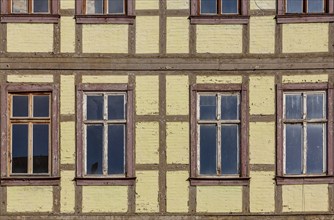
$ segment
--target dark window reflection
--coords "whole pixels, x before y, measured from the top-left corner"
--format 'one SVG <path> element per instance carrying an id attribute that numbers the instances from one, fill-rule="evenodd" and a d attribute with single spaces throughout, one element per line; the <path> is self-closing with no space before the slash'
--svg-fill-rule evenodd
<path id="1" fill-rule="evenodd" d="M 102 166 L 103 157 L 103 153 L 102 155 L 103 149 L 103 126 L 101 125 L 88 125 L 87 128 L 87 161 L 87 174 L 102 174 L 103 164 Z"/>
<path id="2" fill-rule="evenodd" d="M 302 94 L 296 94 L 292 95 L 286 95 L 285 98 L 285 115 L 286 119 L 301 119 L 302 117 L 303 110 L 302 109 Z"/>
<path id="3" fill-rule="evenodd" d="M 125 119 L 124 110 L 124 96 L 122 95 L 111 95 L 113 96 L 108 96 L 108 119 L 110 120 Z"/>
<path id="4" fill-rule="evenodd" d="M 36 117 L 49 117 L 49 96 L 34 96 L 33 99 L 33 116 Z"/>
<path id="5" fill-rule="evenodd" d="M 221 119 L 224 120 L 235 120 L 239 119 L 239 105 L 238 96 L 236 95 L 223 95 L 221 98 Z"/>
<path id="6" fill-rule="evenodd" d="M 216 96 L 209 96 L 201 95 L 200 98 L 200 119 L 203 120 L 216 119 Z"/>
<path id="7" fill-rule="evenodd" d="M 34 0 L 33 3 L 34 12 L 46 13 L 49 12 L 49 5 L 48 1 L 50 0 Z"/>
<path id="8" fill-rule="evenodd" d="M 217 0 L 201 0 L 201 14 L 217 14 Z"/>
<path id="9" fill-rule="evenodd" d="M 307 0 L 308 12 L 311 13 L 323 13 L 324 11 L 324 0 Z"/>
<path id="10" fill-rule="evenodd" d="M 237 125 L 222 125 L 221 132 L 221 154 L 222 174 L 238 174 L 239 170 L 238 158 L 239 158 L 238 152 L 239 144 L 239 139 L 238 135 L 239 131 L 239 126 Z"/>
<path id="11" fill-rule="evenodd" d="M 49 141 L 49 125 L 47 124 L 34 124 L 33 127 L 33 173 L 48 173 L 48 164 L 49 158 L 48 160 L 49 151 L 48 153 Z"/>
<path id="12" fill-rule="evenodd" d="M 26 124 L 15 124 L 13 125 L 12 126 L 12 173 L 27 173 L 28 171 L 28 125 Z"/>
<path id="13" fill-rule="evenodd" d="M 102 95 L 98 96 L 87 96 L 87 120 L 102 120 L 103 118 L 103 102 L 104 100 Z"/>
<path id="14" fill-rule="evenodd" d="M 323 134 L 324 136 L 323 129 L 323 125 L 321 124 L 308 124 L 307 127 L 307 173 L 310 174 L 319 174 L 323 173 Z"/>
<path id="15" fill-rule="evenodd" d="M 16 95 L 12 96 L 13 100 L 13 104 L 12 108 L 13 113 L 13 117 L 28 117 L 28 96 L 14 96 Z"/>
<path id="16" fill-rule="evenodd" d="M 124 5 L 123 0 L 110 0 L 108 1 L 109 3 L 109 8 L 108 10 L 110 14 L 120 14 L 124 13 Z"/>
<path id="17" fill-rule="evenodd" d="M 215 125 L 200 125 L 200 174 L 216 175 L 216 150 L 217 130 Z"/>
<path id="18" fill-rule="evenodd" d="M 87 14 L 102 14 L 103 12 L 103 0 L 86 0 Z"/>
<path id="19" fill-rule="evenodd" d="M 288 14 L 289 13 L 302 13 L 303 11 L 303 0 L 286 0 L 287 2 L 287 6 L 286 4 L 287 10 L 286 8 Z"/>
<path id="20" fill-rule="evenodd" d="M 124 156 L 125 126 L 123 125 L 109 125 L 108 128 L 108 174 L 124 174 Z"/>
<path id="21" fill-rule="evenodd" d="M 233 13 L 234 14 L 238 13 L 238 0 L 222 0 L 222 13 L 229 14 Z"/>
<path id="22" fill-rule="evenodd" d="M 286 174 L 302 174 L 302 143 L 303 138 L 302 131 L 302 125 L 299 124 L 295 125 L 287 124 L 289 125 L 286 125 L 286 160 Z"/>
<path id="23" fill-rule="evenodd" d="M 323 96 L 322 94 L 308 94 L 307 97 L 307 119 L 320 119 L 324 117 L 323 106 L 324 103 L 322 102 L 324 101 Z"/>

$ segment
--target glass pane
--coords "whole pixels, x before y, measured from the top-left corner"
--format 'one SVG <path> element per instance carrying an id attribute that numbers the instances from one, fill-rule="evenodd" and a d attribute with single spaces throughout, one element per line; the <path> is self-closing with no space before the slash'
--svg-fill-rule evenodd
<path id="1" fill-rule="evenodd" d="M 109 125 L 108 128 L 108 174 L 124 174 L 124 156 L 125 136 L 125 126 L 123 125 Z"/>
<path id="2" fill-rule="evenodd" d="M 286 12 L 289 13 L 302 13 L 303 11 L 303 0 L 287 0 L 287 3 L 286 8 L 287 6 Z"/>
<path id="3" fill-rule="evenodd" d="M 324 136 L 323 129 L 323 125 L 321 124 L 308 124 L 307 127 L 307 171 L 305 171 L 309 174 L 318 174 L 323 173 L 323 140 Z"/>
<path id="4" fill-rule="evenodd" d="M 216 118 L 216 105 L 217 107 L 216 100 L 216 96 L 207 96 L 201 95 L 200 98 L 200 119 L 203 120 L 215 120 Z"/>
<path id="5" fill-rule="evenodd" d="M 221 119 L 224 120 L 235 120 L 239 119 L 239 104 L 238 95 L 223 95 L 221 98 Z"/>
<path id="6" fill-rule="evenodd" d="M 12 126 L 12 173 L 27 173 L 28 171 L 28 125 L 26 124 L 15 124 L 13 125 Z"/>
<path id="7" fill-rule="evenodd" d="M 87 15 L 88 14 L 103 14 L 103 0 L 86 0 Z"/>
<path id="8" fill-rule="evenodd" d="M 223 14 L 234 13 L 234 14 L 238 13 L 238 0 L 222 0 L 222 12 Z"/>
<path id="9" fill-rule="evenodd" d="M 215 125 L 200 125 L 200 141 L 199 139 L 200 145 L 200 174 L 215 175 L 216 175 L 216 150 L 217 130 Z"/>
<path id="10" fill-rule="evenodd" d="M 201 0 L 201 14 L 217 14 L 217 0 Z"/>
<path id="11" fill-rule="evenodd" d="M 48 148 L 49 146 L 49 125 L 47 124 L 34 124 L 33 127 L 33 173 L 48 173 L 49 169 L 48 170 L 48 166 L 49 156 L 48 158 L 49 152 Z"/>
<path id="12" fill-rule="evenodd" d="M 103 126 L 101 125 L 90 125 L 86 127 L 87 131 L 87 150 L 86 155 L 87 153 L 87 160 L 86 158 L 87 164 L 87 174 L 103 174 L 102 170 L 103 166 L 102 164 L 103 158 Z"/>
<path id="13" fill-rule="evenodd" d="M 307 119 L 320 119 L 324 117 L 324 102 L 323 104 L 324 99 L 324 95 L 322 94 L 308 94 L 307 97 Z"/>
<path id="14" fill-rule="evenodd" d="M 13 97 L 12 116 L 15 117 L 28 117 L 28 96 L 13 96 L 12 99 Z"/>
<path id="15" fill-rule="evenodd" d="M 286 139 L 286 156 L 285 160 L 286 166 L 286 174 L 302 174 L 302 145 L 303 141 L 302 129 L 302 125 L 298 124 L 287 124 L 285 133 Z"/>
<path id="16" fill-rule="evenodd" d="M 49 96 L 34 96 L 33 99 L 33 116 L 36 117 L 49 117 Z"/>
<path id="17" fill-rule="evenodd" d="M 102 120 L 103 118 L 103 105 L 104 99 L 102 95 L 98 96 L 87 96 L 87 120 Z"/>
<path id="18" fill-rule="evenodd" d="M 323 13 L 324 11 L 324 0 L 309 0 L 307 1 L 308 3 L 308 12 L 311 13 Z"/>
<path id="19" fill-rule="evenodd" d="M 49 12 L 49 0 L 34 0 L 33 3 L 33 9 L 34 7 L 33 11 L 36 12 L 46 13 Z"/>
<path id="20" fill-rule="evenodd" d="M 28 13 L 28 0 L 12 0 L 12 12 L 15 13 Z"/>
<path id="21" fill-rule="evenodd" d="M 292 95 L 286 95 L 285 98 L 285 115 L 286 119 L 301 119 L 302 117 L 302 94 L 296 94 Z"/>
<path id="22" fill-rule="evenodd" d="M 123 0 L 109 0 L 108 3 L 108 10 L 110 14 L 123 14 L 124 12 L 124 4 Z"/>
<path id="23" fill-rule="evenodd" d="M 125 108 L 124 101 L 124 96 L 122 95 L 114 95 L 112 96 L 108 96 L 108 119 L 110 120 L 125 119 L 125 115 L 124 106 Z"/>
<path id="24" fill-rule="evenodd" d="M 239 172 L 239 166 L 238 161 L 239 155 L 238 156 L 239 149 L 238 151 L 239 145 L 239 126 L 237 125 L 222 125 L 221 132 L 221 154 L 222 174 L 238 174 Z"/>

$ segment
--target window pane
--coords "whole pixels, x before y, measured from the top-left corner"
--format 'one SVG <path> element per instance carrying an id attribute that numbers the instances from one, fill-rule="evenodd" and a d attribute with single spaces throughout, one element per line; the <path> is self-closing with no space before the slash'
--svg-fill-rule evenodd
<path id="1" fill-rule="evenodd" d="M 324 0 L 309 0 L 307 1 L 308 3 L 308 12 L 311 13 L 323 13 L 324 11 Z"/>
<path id="2" fill-rule="evenodd" d="M 307 97 L 307 119 L 320 119 L 324 117 L 323 106 L 324 108 L 324 102 L 323 104 L 324 99 L 324 95 L 322 94 L 308 94 Z"/>
<path id="3" fill-rule="evenodd" d="M 324 138 L 323 125 L 321 124 L 308 124 L 307 127 L 307 173 L 310 174 L 316 174 L 323 173 L 323 136 Z"/>
<path id="4" fill-rule="evenodd" d="M 103 0 L 86 0 L 87 2 L 86 6 L 87 8 L 87 14 L 103 14 Z"/>
<path id="5" fill-rule="evenodd" d="M 216 150 L 217 130 L 215 125 L 200 125 L 200 174 L 216 175 Z"/>
<path id="6" fill-rule="evenodd" d="M 28 125 L 26 124 L 15 124 L 13 125 L 12 126 L 12 173 L 27 173 L 28 171 Z"/>
<path id="7" fill-rule="evenodd" d="M 286 12 L 289 13 L 302 13 L 303 11 L 303 0 L 287 0 L 287 5 L 286 5 L 287 7 Z"/>
<path id="8" fill-rule="evenodd" d="M 103 118 L 103 102 L 104 100 L 102 95 L 98 96 L 87 96 L 87 120 L 102 120 Z"/>
<path id="9" fill-rule="evenodd" d="M 12 0 L 12 12 L 15 13 L 28 13 L 28 0 Z"/>
<path id="10" fill-rule="evenodd" d="M 201 14 L 217 14 L 217 0 L 201 0 Z"/>
<path id="11" fill-rule="evenodd" d="M 216 96 L 207 96 L 201 95 L 200 98 L 200 119 L 203 120 L 215 120 L 216 118 Z"/>
<path id="12" fill-rule="evenodd" d="M 238 0 L 222 0 L 222 11 L 223 15 L 225 13 L 238 13 Z"/>
<path id="13" fill-rule="evenodd" d="M 124 159 L 125 131 L 125 126 L 123 125 L 109 125 L 108 128 L 108 174 L 124 174 Z"/>
<path id="14" fill-rule="evenodd" d="M 33 3 L 34 12 L 38 12 L 45 13 L 49 12 L 49 0 L 34 0 Z"/>
<path id="15" fill-rule="evenodd" d="M 48 173 L 48 165 L 49 157 L 48 159 L 49 151 L 48 149 L 49 145 L 49 125 L 47 124 L 34 124 L 33 127 L 33 173 Z"/>
<path id="16" fill-rule="evenodd" d="M 13 104 L 12 108 L 13 114 L 12 112 L 13 117 L 28 117 L 28 96 L 13 96 Z"/>
<path id="17" fill-rule="evenodd" d="M 238 95 L 223 95 L 221 98 L 221 119 L 224 120 L 235 120 L 239 119 L 239 104 Z"/>
<path id="18" fill-rule="evenodd" d="M 108 96 L 108 119 L 110 120 L 125 119 L 124 104 L 124 98 L 126 98 L 122 95 L 114 95 L 112 96 Z"/>
<path id="19" fill-rule="evenodd" d="M 87 174 L 103 174 L 102 170 L 103 166 L 102 164 L 103 158 L 103 126 L 101 125 L 90 125 L 86 127 L 87 131 L 87 152 L 86 150 L 87 158 Z"/>
<path id="20" fill-rule="evenodd" d="M 124 12 L 124 4 L 123 0 L 109 0 L 108 3 L 109 3 L 108 8 L 109 13 L 112 14 L 123 14 Z"/>
<path id="21" fill-rule="evenodd" d="M 33 116 L 36 117 L 49 117 L 49 96 L 34 96 L 33 99 Z"/>
<path id="22" fill-rule="evenodd" d="M 286 126 L 286 133 L 285 131 L 286 139 L 286 156 L 285 160 L 286 166 L 286 174 L 302 174 L 302 145 L 303 141 L 302 132 L 302 125 L 298 124 L 295 125 L 289 124 L 287 125 Z"/>
<path id="23" fill-rule="evenodd" d="M 285 98 L 285 115 L 286 119 L 301 119 L 302 117 L 302 96 L 301 94 L 297 94 L 295 95 L 286 95 Z"/>
<path id="24" fill-rule="evenodd" d="M 239 154 L 238 156 L 239 140 L 239 126 L 237 125 L 222 125 L 221 132 L 221 154 L 222 174 L 238 174 L 239 170 L 238 172 L 239 167 L 238 160 Z"/>

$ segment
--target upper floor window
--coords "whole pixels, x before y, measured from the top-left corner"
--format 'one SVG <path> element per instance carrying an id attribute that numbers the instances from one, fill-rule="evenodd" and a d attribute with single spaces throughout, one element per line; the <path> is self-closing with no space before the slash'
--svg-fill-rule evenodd
<path id="1" fill-rule="evenodd" d="M 219 14 L 217 15 L 224 14 L 239 14 L 239 0 L 199 0 L 200 2 L 200 14 L 204 15 L 205 14 Z"/>
<path id="2" fill-rule="evenodd" d="M 125 5 L 126 0 L 86 0 L 86 14 L 117 14 L 122 15 L 126 14 Z"/>
<path id="3" fill-rule="evenodd" d="M 286 4 L 285 5 L 286 9 L 286 13 L 325 13 L 326 11 L 327 0 L 286 0 Z"/>
<path id="4" fill-rule="evenodd" d="M 11 9 L 11 13 L 50 13 L 50 0 L 12 0 Z"/>

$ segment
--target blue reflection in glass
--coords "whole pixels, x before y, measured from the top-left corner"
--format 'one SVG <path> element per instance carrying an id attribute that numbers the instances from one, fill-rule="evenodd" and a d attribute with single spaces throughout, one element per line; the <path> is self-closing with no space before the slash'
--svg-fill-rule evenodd
<path id="1" fill-rule="evenodd" d="M 28 124 L 16 124 L 12 125 L 12 173 L 27 173 L 28 171 Z"/>
<path id="2" fill-rule="evenodd" d="M 102 95 L 98 96 L 87 96 L 87 120 L 102 120 L 103 118 L 103 105 L 104 99 Z"/>
<path id="3" fill-rule="evenodd" d="M 217 14 L 217 0 L 201 0 L 201 14 Z"/>
<path id="4" fill-rule="evenodd" d="M 201 95 L 200 98 L 200 119 L 203 120 L 213 120 L 211 119 L 215 120 L 216 118 L 216 96 L 211 96 Z"/>
<path id="5" fill-rule="evenodd" d="M 301 119 L 302 117 L 302 94 L 300 93 L 301 94 L 286 95 L 285 98 L 285 115 L 286 119 Z"/>
<path id="6" fill-rule="evenodd" d="M 34 124 L 33 127 L 33 173 L 48 173 L 49 168 L 48 170 L 49 158 L 48 159 L 49 151 L 49 125 L 47 124 Z"/>
<path id="7" fill-rule="evenodd" d="M 237 14 L 238 12 L 238 0 L 222 0 L 222 13 L 225 14 Z"/>
<path id="8" fill-rule="evenodd" d="M 238 95 L 223 95 L 221 98 L 221 119 L 224 120 L 238 120 L 239 118 L 239 104 Z"/>
<path id="9" fill-rule="evenodd" d="M 108 119 L 110 120 L 125 119 L 124 102 L 124 95 L 111 95 L 109 96 L 108 97 Z"/>
<path id="10" fill-rule="evenodd" d="M 33 116 L 36 117 L 49 117 L 49 96 L 33 96 Z"/>
<path id="11" fill-rule="evenodd" d="M 107 1 L 109 2 L 108 10 L 110 14 L 123 14 L 124 12 L 124 4 L 123 0 L 111 0 Z"/>
<path id="12" fill-rule="evenodd" d="M 287 124 L 286 127 L 286 156 L 285 160 L 286 166 L 286 174 L 302 174 L 302 142 L 303 138 L 302 131 L 302 125 L 298 124 Z"/>
<path id="13" fill-rule="evenodd" d="M 103 156 L 103 126 L 101 125 L 88 125 L 87 128 L 87 174 L 102 174 L 103 164 L 102 166 Z"/>
<path id="14" fill-rule="evenodd" d="M 307 119 L 320 119 L 324 117 L 324 108 L 323 110 L 324 105 L 323 100 L 324 102 L 324 98 L 323 94 L 308 94 L 307 97 Z"/>
<path id="15" fill-rule="evenodd" d="M 216 175 L 216 154 L 217 156 L 216 149 L 216 140 L 217 140 L 216 136 L 217 130 L 215 125 L 200 125 L 200 174 L 205 175 Z"/>
<path id="16" fill-rule="evenodd" d="M 319 174 L 323 173 L 323 137 L 324 133 L 323 132 L 323 125 L 321 124 L 308 124 L 307 127 L 307 171 L 305 171 L 309 174 Z"/>
<path id="17" fill-rule="evenodd" d="M 109 125 L 108 128 L 108 174 L 124 174 L 124 150 L 125 142 L 124 144 L 125 138 L 125 126 L 123 125 Z"/>
<path id="18" fill-rule="evenodd" d="M 308 0 L 308 5 L 307 5 L 308 7 L 307 8 L 309 13 L 323 13 L 324 11 L 324 1 L 322 0 Z"/>
<path id="19" fill-rule="evenodd" d="M 221 130 L 221 154 L 222 174 L 238 174 L 239 172 L 239 166 L 238 162 L 239 154 L 238 156 L 239 142 L 239 126 L 237 125 L 222 125 Z"/>
<path id="20" fill-rule="evenodd" d="M 49 12 L 49 0 L 34 0 L 33 3 L 34 12 L 45 13 Z"/>
<path id="21" fill-rule="evenodd" d="M 28 117 L 28 96 L 14 96 L 12 97 L 13 101 L 13 105 L 12 109 L 13 113 L 12 112 L 13 117 Z"/>
<path id="22" fill-rule="evenodd" d="M 285 0 L 287 1 L 287 5 L 286 5 L 287 7 L 286 12 L 289 13 L 303 13 L 303 0 Z"/>

